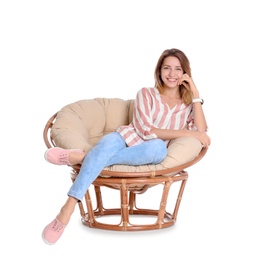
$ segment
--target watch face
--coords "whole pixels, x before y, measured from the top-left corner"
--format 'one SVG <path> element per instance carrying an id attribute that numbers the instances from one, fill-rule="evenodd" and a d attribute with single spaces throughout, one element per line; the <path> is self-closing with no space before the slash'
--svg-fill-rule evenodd
<path id="1" fill-rule="evenodd" d="M 202 98 L 201 100 L 201 104 L 203 105 L 204 104 L 204 100 Z"/>

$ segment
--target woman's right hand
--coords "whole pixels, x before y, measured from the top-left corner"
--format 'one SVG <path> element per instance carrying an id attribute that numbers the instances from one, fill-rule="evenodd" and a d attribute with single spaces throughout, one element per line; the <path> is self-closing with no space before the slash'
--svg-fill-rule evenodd
<path id="1" fill-rule="evenodd" d="M 198 139 L 202 144 L 202 146 L 208 148 L 210 145 L 211 144 L 211 140 L 209 136 L 208 136 L 206 132 L 194 131 L 190 131 L 190 134 L 194 137 Z"/>

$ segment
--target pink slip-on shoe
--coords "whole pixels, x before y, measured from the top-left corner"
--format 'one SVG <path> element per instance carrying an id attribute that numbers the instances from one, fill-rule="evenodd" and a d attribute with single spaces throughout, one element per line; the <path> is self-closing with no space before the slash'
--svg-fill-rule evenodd
<path id="1" fill-rule="evenodd" d="M 83 153 L 83 150 L 79 149 L 65 149 L 58 147 L 54 147 L 49 149 L 45 152 L 44 156 L 46 160 L 47 161 L 53 164 L 58 165 L 71 165 L 69 161 L 69 156 L 71 152 L 74 152 Z"/>
<path id="2" fill-rule="evenodd" d="M 63 224 L 55 218 L 54 220 L 45 227 L 43 231 L 42 236 L 43 239 L 46 244 L 51 245 L 55 244 L 59 238 L 60 238 L 63 233 L 66 226 L 66 225 Z"/>

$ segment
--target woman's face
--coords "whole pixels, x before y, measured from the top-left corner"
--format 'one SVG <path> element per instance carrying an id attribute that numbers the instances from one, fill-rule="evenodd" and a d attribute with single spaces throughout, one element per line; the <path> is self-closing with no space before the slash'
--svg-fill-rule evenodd
<path id="1" fill-rule="evenodd" d="M 161 69 L 161 77 L 166 87 L 173 88 L 178 87 L 178 79 L 180 79 L 184 73 L 179 60 L 178 58 L 171 56 L 164 58 L 164 60 Z"/>

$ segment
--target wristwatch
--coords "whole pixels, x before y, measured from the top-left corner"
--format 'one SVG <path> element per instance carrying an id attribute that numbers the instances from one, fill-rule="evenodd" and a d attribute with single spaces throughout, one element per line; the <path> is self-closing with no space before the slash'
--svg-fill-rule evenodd
<path id="1" fill-rule="evenodd" d="M 204 100 L 200 98 L 199 98 L 194 98 L 193 100 L 193 104 L 194 103 L 200 102 L 203 106 Z"/>

